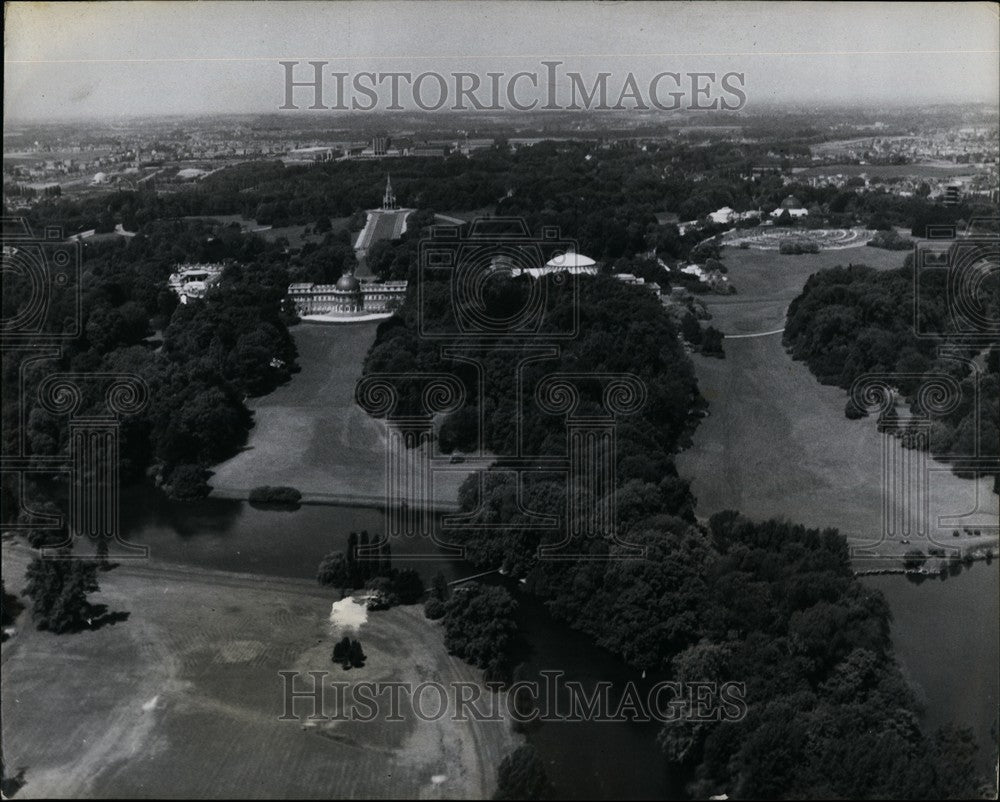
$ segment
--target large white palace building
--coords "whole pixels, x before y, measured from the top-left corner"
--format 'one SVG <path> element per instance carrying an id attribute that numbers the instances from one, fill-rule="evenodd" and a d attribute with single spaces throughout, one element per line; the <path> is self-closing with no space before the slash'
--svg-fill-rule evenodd
<path id="1" fill-rule="evenodd" d="M 399 308 L 405 296 L 408 284 L 406 280 L 381 283 L 368 282 L 362 283 L 353 275 L 345 274 L 333 285 L 299 283 L 289 285 L 288 293 L 300 316 L 332 316 L 348 318 L 361 315 L 388 314 Z"/>

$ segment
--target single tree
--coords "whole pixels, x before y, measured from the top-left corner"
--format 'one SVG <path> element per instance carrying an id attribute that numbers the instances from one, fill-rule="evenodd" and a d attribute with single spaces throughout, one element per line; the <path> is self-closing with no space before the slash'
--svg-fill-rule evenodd
<path id="1" fill-rule="evenodd" d="M 425 601 L 424 608 L 425 617 L 430 620 L 438 620 L 444 617 L 446 612 L 445 603 L 439 599 L 432 596 Z"/>
<path id="2" fill-rule="evenodd" d="M 438 571 L 432 580 L 431 587 L 429 592 L 431 597 L 442 602 L 447 601 L 451 594 L 450 586 L 444 574 Z"/>
<path id="3" fill-rule="evenodd" d="M 394 572 L 391 577 L 393 591 L 398 597 L 400 603 L 405 605 L 417 603 L 424 592 L 423 582 L 418 572 L 412 569 L 404 569 Z"/>
<path id="4" fill-rule="evenodd" d="M 704 331 L 702 339 L 702 352 L 707 355 L 724 357 L 723 343 L 724 335 L 712 326 L 708 326 Z"/>
<path id="5" fill-rule="evenodd" d="M 694 315 L 689 312 L 684 315 L 681 321 L 681 332 L 685 340 L 694 345 L 699 345 L 702 341 L 702 332 L 697 320 Z"/>
<path id="6" fill-rule="evenodd" d="M 332 652 L 332 661 L 340 664 L 347 668 L 350 662 L 350 651 L 351 643 L 349 637 L 343 636 L 334 646 Z"/>
<path id="7" fill-rule="evenodd" d="M 349 658 L 350 664 L 354 667 L 361 667 L 365 664 L 366 657 L 359 640 L 352 640 L 350 645 L 349 654 Z"/>
<path id="8" fill-rule="evenodd" d="M 331 552 L 321 562 L 318 570 L 317 579 L 320 585 L 340 588 L 342 596 L 346 593 L 347 588 L 351 586 L 351 575 L 349 563 L 343 552 Z"/>

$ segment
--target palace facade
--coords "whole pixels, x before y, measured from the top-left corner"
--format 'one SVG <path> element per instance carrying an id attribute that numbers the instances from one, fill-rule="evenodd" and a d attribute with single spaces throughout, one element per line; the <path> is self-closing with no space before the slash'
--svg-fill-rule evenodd
<path id="1" fill-rule="evenodd" d="M 388 314 L 399 308 L 404 300 L 408 284 L 406 280 L 381 283 L 368 282 L 362 283 L 351 274 L 343 275 L 334 285 L 298 283 L 289 285 L 288 295 L 295 305 L 298 314 L 303 317 L 317 315 L 344 317 L 373 314 Z"/>

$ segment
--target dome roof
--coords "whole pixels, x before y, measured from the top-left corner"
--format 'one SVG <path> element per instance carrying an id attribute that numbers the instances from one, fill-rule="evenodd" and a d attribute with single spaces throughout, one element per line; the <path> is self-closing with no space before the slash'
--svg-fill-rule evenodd
<path id="1" fill-rule="evenodd" d="M 596 264 L 594 260 L 584 255 L 571 251 L 567 251 L 569 252 L 557 254 L 544 265 L 548 268 L 564 269 L 592 267 Z"/>
<path id="2" fill-rule="evenodd" d="M 336 283 L 336 290 L 346 292 L 356 292 L 360 290 L 360 283 L 352 274 L 345 274 L 340 277 Z"/>

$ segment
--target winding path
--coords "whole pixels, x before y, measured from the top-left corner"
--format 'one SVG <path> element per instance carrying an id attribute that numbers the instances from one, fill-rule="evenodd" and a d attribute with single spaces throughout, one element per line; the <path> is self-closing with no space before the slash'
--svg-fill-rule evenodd
<path id="1" fill-rule="evenodd" d="M 747 334 L 740 334 L 734 335 L 726 334 L 724 335 L 726 339 L 740 339 L 755 338 L 784 333 L 784 327 L 770 331 Z"/>

